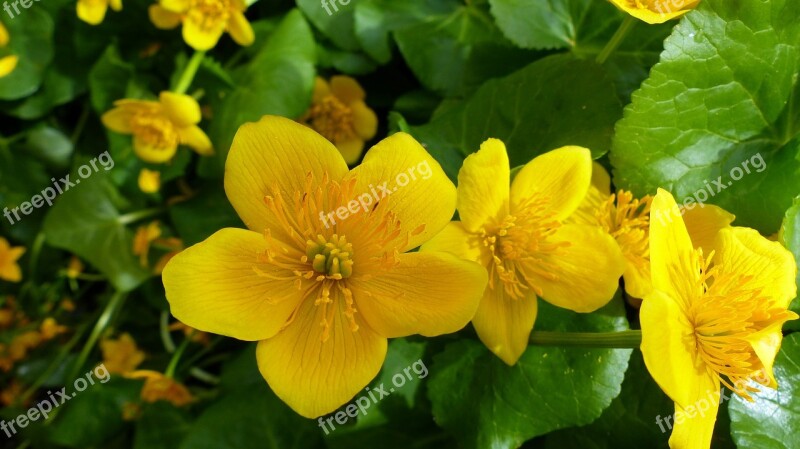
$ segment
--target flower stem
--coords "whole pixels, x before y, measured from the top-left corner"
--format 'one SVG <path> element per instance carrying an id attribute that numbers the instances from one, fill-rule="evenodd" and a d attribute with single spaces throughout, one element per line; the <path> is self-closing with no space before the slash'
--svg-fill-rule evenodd
<path id="1" fill-rule="evenodd" d="M 196 51 L 187 64 L 173 92 L 180 94 L 184 94 L 189 89 L 197 71 L 199 68 L 205 55 L 205 51 Z"/>
<path id="2" fill-rule="evenodd" d="M 182 355 L 185 351 L 191 341 L 191 335 L 188 335 L 181 344 L 176 351 L 170 361 L 165 372 L 165 376 L 170 378 L 174 378 L 175 371 Z"/>
<path id="3" fill-rule="evenodd" d="M 118 222 L 123 225 L 127 225 L 132 223 L 138 221 L 155 216 L 159 215 L 164 212 L 165 212 L 165 208 L 152 208 L 130 213 L 123 215 L 118 218 Z"/>
<path id="4" fill-rule="evenodd" d="M 638 348 L 641 343 L 641 330 L 628 330 L 617 332 L 581 333 L 563 332 L 535 331 L 531 333 L 530 340 L 530 344 L 542 346 L 596 347 L 603 348 Z"/>
<path id="5" fill-rule="evenodd" d="M 635 17 L 627 15 L 615 33 L 598 55 L 595 61 L 599 64 L 604 64 L 608 58 L 613 52 L 622 42 L 632 28 L 636 21 Z"/>
<path id="6" fill-rule="evenodd" d="M 115 292 L 106 305 L 88 339 L 69 374 L 65 379 L 69 381 L 77 375 L 87 360 L 89 355 L 102 334 L 108 326 L 117 312 L 121 307 L 127 295 L 121 292 Z"/>

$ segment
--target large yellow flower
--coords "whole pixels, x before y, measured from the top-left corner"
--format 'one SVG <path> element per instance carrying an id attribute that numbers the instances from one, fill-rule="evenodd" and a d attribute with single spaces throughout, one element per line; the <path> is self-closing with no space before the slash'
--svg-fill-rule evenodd
<path id="1" fill-rule="evenodd" d="M 8 241 L 4 238 L 0 236 L 0 279 L 12 282 L 19 282 L 22 278 L 22 273 L 17 261 L 26 251 L 24 247 L 11 247 Z"/>
<path id="2" fill-rule="evenodd" d="M 249 230 L 224 229 L 174 257 L 163 271 L 163 280 L 173 315 L 193 328 L 258 343 L 257 355 L 260 371 L 275 393 L 302 416 L 315 417 L 332 411 L 356 395 L 379 372 L 387 350 L 387 339 L 415 334 L 431 336 L 454 332 L 466 325 L 474 313 L 487 280 L 484 268 L 446 253 L 409 253 L 447 225 L 455 210 L 456 190 L 436 161 L 411 136 L 399 132 L 371 148 L 361 165 L 351 171 L 334 145 L 309 128 L 287 119 L 267 115 L 257 123 L 244 124 L 236 135 L 226 162 L 225 189 L 229 199 Z M 423 163 L 430 175 L 393 189 L 395 181 Z"/>
<path id="3" fill-rule="evenodd" d="M 477 312 L 472 322 L 480 338 L 489 349 L 509 365 L 514 365 L 527 347 L 528 339 L 537 315 L 537 296 L 557 306 L 580 312 L 591 312 L 605 305 L 614 295 L 624 268 L 624 260 L 616 241 L 599 227 L 565 223 L 586 195 L 590 183 L 592 164 L 589 150 L 577 147 L 564 147 L 539 156 L 524 166 L 511 184 L 509 162 L 504 144 L 496 139 L 488 139 L 479 150 L 466 159 L 458 177 L 458 209 L 461 221 L 452 223 L 441 233 L 424 246 L 423 250 L 440 250 L 449 251 L 466 259 L 480 262 L 489 271 L 489 283 Z"/>
<path id="4" fill-rule="evenodd" d="M 376 135 L 378 123 L 376 113 L 365 104 L 366 94 L 355 79 L 345 76 L 333 76 L 329 83 L 320 77 L 316 78 L 311 107 L 300 121 L 311 127 L 330 141 L 334 143 L 342 154 L 346 162 L 351 165 L 358 161 L 362 153 L 366 142 Z"/>
<path id="5" fill-rule="evenodd" d="M 771 368 L 782 339 L 781 327 L 785 321 L 798 318 L 796 314 L 786 309 L 796 293 L 795 277 L 796 266 L 792 255 L 778 243 L 770 241 L 751 229 L 725 226 L 720 228 L 713 243 L 703 240 L 714 249 L 694 247 L 672 195 L 660 189 L 652 202 L 650 239 L 653 292 L 646 297 L 641 308 L 642 350 L 648 370 L 663 390 L 676 403 L 676 418 L 669 445 L 674 449 L 709 449 L 717 412 L 721 383 L 748 400 L 756 384 L 777 387 Z"/>
<path id="6" fill-rule="evenodd" d="M 156 27 L 162 29 L 172 29 L 183 23 L 182 33 L 185 42 L 196 50 L 205 51 L 213 48 L 226 30 L 230 34 L 234 41 L 243 46 L 250 46 L 254 41 L 255 37 L 252 27 L 244 15 L 247 6 L 243 0 L 159 0 L 158 4 L 150 5 L 149 14 L 151 20 Z"/>
<path id="7" fill-rule="evenodd" d="M 618 8 L 636 18 L 651 24 L 659 24 L 680 17 L 697 6 L 701 0 L 610 0 Z"/>
<path id="8" fill-rule="evenodd" d="M 108 128 L 119 133 L 133 135 L 134 151 L 141 160 L 151 163 L 163 163 L 172 159 L 176 152 L 179 144 L 187 145 L 201 155 L 213 155 L 213 147 L 208 137 L 197 125 L 201 119 L 200 107 L 194 97 L 165 91 L 160 94 L 159 101 L 154 101 L 123 99 L 115 102 L 115 107 L 102 116 L 102 122 Z"/>
<path id="9" fill-rule="evenodd" d="M 626 292 L 634 298 L 643 298 L 651 290 L 649 250 L 649 216 L 652 197 L 648 195 L 636 200 L 631 192 L 619 189 L 616 193 L 610 193 L 610 175 L 600 164 L 594 163 L 592 175 L 592 183 L 586 196 L 578 210 L 570 217 L 569 222 L 601 227 L 617 241 L 625 258 L 625 270 L 623 274 Z"/>
<path id="10" fill-rule="evenodd" d="M 16 67 L 18 63 L 19 58 L 15 55 L 8 55 L 0 58 L 0 78 L 4 77 L 11 73 Z M 8 32 L 5 26 L 0 22 L 0 48 L 7 46 L 10 40 Z"/>
<path id="11" fill-rule="evenodd" d="M 103 21 L 109 6 L 115 11 L 122 11 L 122 0 L 79 0 L 76 7 L 78 17 L 83 21 L 92 25 L 98 25 Z"/>

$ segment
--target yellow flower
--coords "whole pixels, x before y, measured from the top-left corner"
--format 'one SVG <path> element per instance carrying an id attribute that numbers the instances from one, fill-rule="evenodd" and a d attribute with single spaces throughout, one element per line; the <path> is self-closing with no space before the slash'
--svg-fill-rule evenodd
<path id="1" fill-rule="evenodd" d="M 103 356 L 104 364 L 109 373 L 115 373 L 124 374 L 135 370 L 144 359 L 145 355 L 137 346 L 135 342 L 128 333 L 124 333 L 117 339 L 104 339 L 100 344 L 101 349 Z"/>
<path id="2" fill-rule="evenodd" d="M 27 331 L 15 336 L 11 342 L 8 349 L 8 353 L 12 361 L 19 361 L 24 359 L 29 351 L 39 346 L 43 340 L 41 335 L 35 331 Z"/>
<path id="3" fill-rule="evenodd" d="M 226 164 L 225 189 L 230 202 L 250 230 L 226 228 L 175 256 L 164 269 L 163 280 L 173 316 L 193 328 L 248 341 L 258 341 L 257 356 L 260 371 L 275 393 L 299 414 L 312 418 L 331 412 L 357 394 L 378 374 L 386 355 L 387 339 L 415 334 L 432 336 L 454 332 L 466 325 L 474 313 L 486 282 L 485 270 L 478 265 L 444 253 L 408 253 L 445 227 L 455 211 L 455 188 L 437 162 L 408 134 L 398 133 L 373 146 L 360 166 L 351 171 L 333 144 L 305 126 L 280 117 L 266 116 L 257 123 L 244 124 L 235 137 Z M 425 163 L 429 175 L 381 197 L 376 188 Z"/>
<path id="4" fill-rule="evenodd" d="M 335 76 L 330 79 L 330 84 L 320 77 L 316 78 L 311 107 L 300 121 L 310 127 L 335 144 L 349 165 L 355 164 L 359 159 L 363 151 L 365 143 L 376 135 L 378 122 L 376 114 L 365 103 L 366 94 L 355 79 L 345 76 Z"/>
<path id="5" fill-rule="evenodd" d="M 182 33 L 185 43 L 197 50 L 203 51 L 211 49 L 215 46 L 225 31 L 229 33 L 235 42 L 243 46 L 250 46 L 254 41 L 255 37 L 252 27 L 244 15 L 247 6 L 243 0 L 160 0 L 158 4 L 151 5 L 149 9 L 149 16 L 154 25 L 160 29 L 172 29 L 183 23 Z"/>
<path id="6" fill-rule="evenodd" d="M 159 191 L 161 184 L 161 174 L 159 171 L 155 171 L 146 169 L 142 169 L 139 174 L 138 183 L 140 190 L 145 193 L 155 193 Z"/>
<path id="7" fill-rule="evenodd" d="M 19 58 L 15 55 L 8 55 L 4 57 L 0 57 L 0 78 L 4 77 L 11 73 L 14 70 L 18 63 Z M 7 30 L 5 26 L 0 22 L 0 47 L 6 47 L 9 42 L 9 35 Z"/>
<path id="8" fill-rule="evenodd" d="M 6 406 L 10 406 L 15 405 L 24 392 L 24 388 L 17 378 L 12 379 L 8 386 L 1 391 L 0 392 L 0 403 Z"/>
<path id="9" fill-rule="evenodd" d="M 72 256 L 69 262 L 66 270 L 66 274 L 68 278 L 75 279 L 83 273 L 85 266 L 78 257 Z"/>
<path id="10" fill-rule="evenodd" d="M 175 322 L 167 328 L 171 331 L 182 331 L 185 337 L 190 339 L 190 341 L 201 344 L 206 345 L 209 343 L 209 334 L 199 331 L 180 322 Z"/>
<path id="11" fill-rule="evenodd" d="M 786 309 L 796 293 L 796 265 L 792 254 L 776 242 L 771 242 L 752 229 L 726 226 L 719 229 L 711 251 L 695 249 L 676 203 L 669 192 L 659 190 L 652 203 L 650 237 L 652 279 L 654 290 L 645 298 L 640 313 L 642 336 L 641 348 L 648 370 L 662 389 L 674 402 L 683 419 L 676 419 L 669 445 L 674 449 L 709 449 L 719 401 L 720 383 L 750 401 L 754 383 L 776 388 L 772 367 L 782 339 L 781 327 L 785 321 L 798 318 L 796 314 Z M 698 404 L 711 402 L 711 407 L 704 415 L 697 413 Z"/>
<path id="12" fill-rule="evenodd" d="M 0 279 L 12 282 L 19 282 L 22 278 L 22 272 L 17 262 L 19 259 L 26 251 L 24 247 L 11 247 L 8 241 L 4 238 L 0 236 Z"/>
<path id="13" fill-rule="evenodd" d="M 697 6 L 701 0 L 610 0 L 618 8 L 634 17 L 650 24 L 659 24 L 680 17 Z"/>
<path id="14" fill-rule="evenodd" d="M 103 114 L 102 121 L 105 126 L 115 132 L 133 135 L 134 151 L 141 160 L 151 163 L 163 163 L 172 159 L 176 152 L 179 144 L 187 145 L 199 154 L 206 156 L 213 154 L 212 144 L 207 136 L 197 125 L 201 119 L 200 107 L 194 97 L 165 91 L 160 94 L 159 101 L 153 101 L 125 99 L 116 101 L 113 109 Z"/>
<path id="15" fill-rule="evenodd" d="M 580 207 L 570 218 L 568 222 L 600 227 L 614 238 L 621 248 L 625 261 L 625 270 L 623 274 L 626 293 L 635 298 L 643 298 L 652 288 L 650 277 L 649 242 L 649 219 L 651 196 L 647 195 L 639 199 L 635 199 L 632 193 L 621 189 L 614 194 L 610 193 L 610 175 L 600 164 L 593 163 L 592 184 Z"/>
<path id="16" fill-rule="evenodd" d="M 98 25 L 103 21 L 109 6 L 115 11 L 122 11 L 122 0 L 78 0 L 77 7 L 77 14 L 80 19 L 85 22 L 92 25 Z"/>
<path id="17" fill-rule="evenodd" d="M 136 379 L 146 379 L 140 394 L 141 399 L 145 402 L 152 403 L 159 401 L 167 401 L 178 407 L 191 403 L 194 399 L 186 387 L 167 376 L 159 372 L 148 370 L 139 370 L 133 372 L 125 377 Z"/>
<path id="18" fill-rule="evenodd" d="M 133 238 L 133 256 L 139 256 L 139 262 L 143 267 L 147 267 L 147 260 L 150 253 L 150 244 L 157 240 L 161 235 L 161 227 L 157 221 L 154 221 L 146 226 L 139 226 Z"/>
<path id="19" fill-rule="evenodd" d="M 586 196 L 590 183 L 592 167 L 589 149 L 577 147 L 564 147 L 539 156 L 524 166 L 511 184 L 508 155 L 502 141 L 490 139 L 483 143 L 479 151 L 465 160 L 458 177 L 458 209 L 461 220 L 452 222 L 445 230 L 424 246 L 423 250 L 440 250 L 449 251 L 466 259 L 480 262 L 489 271 L 489 283 L 472 323 L 484 344 L 507 364 L 514 365 L 525 350 L 537 315 L 537 296 L 557 306 L 580 312 L 591 312 L 605 305 L 614 295 L 624 268 L 624 259 L 615 240 L 599 227 L 565 223 Z"/>
<path id="20" fill-rule="evenodd" d="M 41 337 L 45 340 L 50 340 L 61 334 L 66 333 L 68 330 L 67 326 L 59 325 L 56 320 L 51 317 L 47 317 L 41 324 L 40 327 L 40 331 Z"/>

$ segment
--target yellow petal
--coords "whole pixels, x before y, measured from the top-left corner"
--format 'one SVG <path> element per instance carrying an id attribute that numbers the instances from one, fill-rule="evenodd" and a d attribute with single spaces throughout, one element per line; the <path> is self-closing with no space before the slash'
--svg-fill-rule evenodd
<path id="1" fill-rule="evenodd" d="M 365 144 L 364 140 L 358 137 L 353 137 L 351 139 L 334 143 L 348 165 L 354 165 L 360 158 L 364 148 Z"/>
<path id="2" fill-rule="evenodd" d="M 159 101 L 163 107 L 163 111 L 171 121 L 179 127 L 184 127 L 197 124 L 201 119 L 201 113 L 200 106 L 194 98 L 188 95 L 175 93 L 167 91 L 162 91 L 159 95 Z"/>
<path id="3" fill-rule="evenodd" d="M 366 322 L 380 335 L 393 338 L 415 334 L 434 336 L 458 331 L 469 323 L 475 313 L 487 281 L 486 270 L 476 263 L 462 260 L 450 254 L 437 252 L 402 254 L 398 256 L 399 264 L 390 271 L 376 271 L 365 277 L 352 277 L 349 283 L 352 287 L 356 303 L 356 308 Z"/>
<path id="4" fill-rule="evenodd" d="M 350 109 L 352 110 L 354 123 L 353 123 L 355 131 L 363 140 L 368 141 L 376 136 L 378 124 L 378 120 L 375 112 L 371 109 L 362 101 L 358 101 L 349 105 Z"/>
<path id="5" fill-rule="evenodd" d="M 480 238 L 474 234 L 467 232 L 464 228 L 462 223 L 458 221 L 451 221 L 444 229 L 423 245 L 420 250 L 426 252 L 441 251 L 450 253 L 463 259 L 478 262 L 483 266 L 488 266 L 490 256 L 487 251 Z"/>
<path id="6" fill-rule="evenodd" d="M 154 171 L 146 169 L 142 169 L 139 176 L 138 180 L 138 184 L 141 191 L 145 193 L 155 193 L 159 191 L 161 184 L 161 173 L 158 171 Z"/>
<path id="7" fill-rule="evenodd" d="M 457 207 L 462 224 L 469 232 L 476 232 L 489 223 L 499 223 L 509 212 L 510 168 L 506 148 L 502 141 L 495 139 L 488 139 L 481 146 L 478 152 L 469 155 L 464 161 L 458 176 L 458 200 Z"/>
<path id="8" fill-rule="evenodd" d="M 312 102 L 317 103 L 321 102 L 325 97 L 331 94 L 329 85 L 326 80 L 320 77 L 316 77 L 314 86 Z"/>
<path id="9" fill-rule="evenodd" d="M 209 156 L 214 154 L 213 146 L 210 140 L 203 130 L 196 126 L 189 126 L 189 127 L 178 129 L 180 143 L 188 146 L 202 156 Z"/>
<path id="10" fill-rule="evenodd" d="M 669 441 L 670 448 L 677 449 L 707 449 L 711 447 L 712 436 L 720 401 L 720 383 L 706 374 L 698 386 L 688 406 L 684 408 L 676 404 L 675 411 L 675 421 Z"/>
<path id="11" fill-rule="evenodd" d="M 21 269 L 18 264 L 11 262 L 10 263 L 6 263 L 0 266 L 0 279 L 6 280 L 10 282 L 18 282 L 22 280 L 22 274 Z"/>
<path id="12" fill-rule="evenodd" d="M 672 195 L 663 189 L 659 189 L 652 202 L 650 218 L 650 254 L 653 288 L 675 296 L 686 308 L 693 298 L 698 297 L 702 294 L 699 281 L 699 271 L 692 261 L 694 249 L 679 209 Z"/>
<path id="13" fill-rule="evenodd" d="M 115 107 L 102 115 L 101 120 L 105 127 L 118 133 L 127 134 L 131 134 L 132 130 L 130 126 L 131 112 L 131 108 Z"/>
<path id="14" fill-rule="evenodd" d="M 514 365 L 527 348 L 528 340 L 536 319 L 538 306 L 536 295 L 531 293 L 520 299 L 514 299 L 506 295 L 502 283 L 499 279 L 495 279 L 493 288 L 487 288 L 481 301 L 472 323 L 480 339 L 488 349 L 509 365 Z"/>
<path id="15" fill-rule="evenodd" d="M 703 205 L 694 205 L 691 209 L 687 208 L 683 208 L 683 219 L 692 242 L 695 248 L 702 248 L 703 254 L 708 255 L 715 248 L 714 244 L 719 230 L 730 226 L 736 217 L 720 207 L 708 204 Z"/>
<path id="16" fill-rule="evenodd" d="M 768 382 L 767 386 L 774 389 L 778 389 L 778 384 L 773 371 L 774 361 L 780 349 L 783 335 L 782 330 L 783 325 L 786 321 L 799 318 L 797 314 L 789 312 L 786 320 L 777 321 L 768 327 L 758 332 L 752 333 L 747 339 L 764 368 L 762 373 L 765 375 Z M 755 377 L 759 376 L 756 373 Z"/>
<path id="17" fill-rule="evenodd" d="M 597 162 L 593 162 L 592 175 L 591 184 L 584 199 L 575 211 L 567 220 L 572 223 L 591 225 L 598 225 L 599 223 L 597 216 L 598 211 L 608 199 L 610 195 L 610 176 L 604 167 Z"/>
<path id="18" fill-rule="evenodd" d="M 9 34 L 6 27 L 0 22 L 0 47 L 4 47 L 8 44 L 9 40 Z"/>
<path id="19" fill-rule="evenodd" d="M 167 162 L 173 158 L 177 150 L 177 146 L 165 148 L 157 148 L 150 145 L 139 137 L 134 134 L 133 144 L 134 142 L 134 153 L 142 160 L 149 163 L 158 164 Z"/>
<path id="20" fill-rule="evenodd" d="M 204 23 L 199 23 L 191 16 L 187 16 L 183 23 L 182 34 L 185 42 L 190 46 L 196 50 L 202 51 L 209 50 L 215 47 L 224 32 L 226 26 L 225 22 L 218 20 L 211 26 L 206 27 Z"/>
<path id="21" fill-rule="evenodd" d="M 674 401 L 685 408 L 693 403 L 698 395 L 705 394 L 711 377 L 705 364 L 697 353 L 693 327 L 676 299 L 660 291 L 653 291 L 643 301 L 640 311 L 640 320 L 642 332 L 642 341 L 641 348 L 648 371 L 664 392 Z"/>
<path id="22" fill-rule="evenodd" d="M 109 6 L 115 11 L 121 11 L 122 9 L 122 0 L 109 0 Z"/>
<path id="23" fill-rule="evenodd" d="M 759 289 L 762 296 L 767 296 L 781 308 L 787 308 L 796 295 L 796 281 L 797 267 L 792 254 L 779 243 L 768 240 L 753 229 L 739 227 L 723 228 L 718 234 L 717 244 L 719 251 L 714 260 L 723 266 L 720 275 L 724 273 L 733 273 L 746 274 L 751 278 L 743 288 L 752 289 Z"/>
<path id="24" fill-rule="evenodd" d="M 309 128 L 285 118 L 274 116 L 265 116 L 259 122 L 245 124 L 240 127 L 234 139 L 226 163 L 225 190 L 231 203 L 244 222 L 251 229 L 260 233 L 269 228 L 278 239 L 283 227 L 265 205 L 264 199 L 273 186 L 277 186 L 285 197 L 291 201 L 295 192 L 304 191 L 307 174 L 311 173 L 316 181 L 320 183 L 326 172 L 330 180 L 342 179 L 347 172 L 347 166 L 339 152 L 330 142 Z"/>
<path id="25" fill-rule="evenodd" d="M 591 181 L 592 163 L 590 151 L 584 148 L 572 146 L 568 146 L 548 152 L 537 157 L 523 167 L 514 179 L 510 192 L 512 213 L 520 203 L 529 198 L 534 194 L 539 194 L 549 199 L 549 208 L 554 214 L 555 220 L 563 220 L 570 216 L 578 207 L 586 195 Z"/>
<path id="26" fill-rule="evenodd" d="M 148 9 L 148 14 L 151 21 L 157 28 L 166 30 L 176 28 L 182 21 L 181 15 L 172 11 L 168 10 L 157 4 L 151 4 Z"/>
<path id="27" fill-rule="evenodd" d="M 626 260 L 625 270 L 623 274 L 623 278 L 625 283 L 625 291 L 631 296 L 635 298 L 643 298 L 652 291 L 650 263 L 641 263 L 638 255 L 630 253 L 622 253 Z"/>
<path id="28" fill-rule="evenodd" d="M 350 400 L 378 374 L 385 358 L 387 347 L 387 340 L 377 334 L 362 322 L 356 332 L 350 330 L 348 319 L 344 316 L 344 301 L 335 290 L 332 295 L 334 310 L 328 338 L 322 342 L 323 326 L 319 325 L 325 318 L 325 308 L 314 305 L 314 299 L 305 300 L 300 307 L 294 320 L 287 328 L 274 337 L 259 343 L 257 353 L 259 370 L 277 396 L 299 414 L 308 418 L 315 418 L 333 411 Z"/>
<path id="29" fill-rule="evenodd" d="M 266 249 L 266 241 L 263 235 L 246 230 L 227 228 L 219 231 L 203 242 L 188 248 L 171 259 L 163 273 L 163 281 L 172 314 L 182 322 L 196 329 L 249 341 L 261 340 L 275 336 L 298 305 L 302 294 L 290 280 L 275 280 L 274 277 L 282 275 L 292 278 L 291 274 L 258 262 L 258 255 Z M 256 269 L 271 276 L 260 276 Z"/>
<path id="30" fill-rule="evenodd" d="M 330 89 L 332 94 L 345 104 L 350 104 L 358 101 L 362 101 L 366 98 L 366 94 L 356 80 L 347 76 L 340 75 L 338 76 L 333 76 L 330 80 Z"/>
<path id="31" fill-rule="evenodd" d="M 17 65 L 19 60 L 18 56 L 14 55 L 10 55 L 0 59 L 0 78 L 4 77 L 11 73 L 15 69 Z"/>
<path id="32" fill-rule="evenodd" d="M 190 0 L 159 0 L 160 6 L 167 10 L 177 13 L 185 13 L 189 9 L 190 5 Z"/>
<path id="33" fill-rule="evenodd" d="M 246 18 L 241 12 L 235 11 L 231 11 L 231 15 L 228 21 L 227 30 L 235 42 L 243 46 L 248 46 L 252 45 L 255 39 L 254 31 Z"/>
<path id="34" fill-rule="evenodd" d="M 404 231 L 409 232 L 409 242 L 406 247 L 398 250 L 404 252 L 421 245 L 446 226 L 454 214 L 456 202 L 456 189 L 439 164 L 414 138 L 405 133 L 396 133 L 380 142 L 369 150 L 360 165 L 350 172 L 348 178 L 356 177 L 355 193 L 368 193 L 375 188 L 381 200 L 388 204 L 387 208 L 397 215 Z M 388 188 L 389 194 L 380 190 L 379 185 Z M 348 225 L 355 222 L 352 220 L 343 222 Z M 356 232 L 346 233 L 349 237 Z"/>
<path id="35" fill-rule="evenodd" d="M 92 25 L 98 25 L 103 21 L 108 5 L 106 0 L 95 1 L 93 0 L 79 0 L 77 4 L 77 15 L 83 21 Z"/>
<path id="36" fill-rule="evenodd" d="M 572 224 L 566 224 L 559 228 L 552 237 L 553 242 L 570 242 L 569 246 L 560 249 L 552 253 L 544 253 L 536 260 L 518 262 L 528 282 L 541 289 L 543 299 L 557 306 L 584 313 L 593 311 L 605 305 L 611 300 L 619 285 L 619 280 L 625 268 L 625 262 L 618 244 L 611 236 L 598 227 Z M 543 266 L 549 271 L 555 276 L 544 276 L 540 274 Z"/>
<path id="37" fill-rule="evenodd" d="M 659 24 L 680 17 L 696 6 L 699 2 L 699 0 L 687 2 L 686 4 L 681 4 L 680 9 L 673 8 L 667 1 L 660 2 L 660 1 L 653 2 L 653 10 L 643 7 L 639 7 L 634 3 L 629 0 L 611 0 L 618 8 L 636 18 L 650 24 Z"/>

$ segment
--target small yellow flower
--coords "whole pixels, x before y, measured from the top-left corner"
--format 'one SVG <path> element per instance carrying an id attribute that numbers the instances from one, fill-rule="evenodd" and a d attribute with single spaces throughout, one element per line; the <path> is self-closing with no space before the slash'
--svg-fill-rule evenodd
<path id="1" fill-rule="evenodd" d="M 148 370 L 137 370 L 126 376 L 135 379 L 145 379 L 145 383 L 142 388 L 140 396 L 144 402 L 153 403 L 159 401 L 167 401 L 178 407 L 187 405 L 195 400 L 187 388 L 173 379 L 159 372 Z"/>
<path id="2" fill-rule="evenodd" d="M 118 339 L 104 339 L 100 344 L 101 349 L 103 356 L 104 364 L 109 373 L 114 373 L 125 374 L 133 371 L 141 364 L 146 355 L 139 349 L 131 336 L 127 333 L 123 333 Z"/>
<path id="3" fill-rule="evenodd" d="M 587 194 L 578 210 L 570 218 L 568 222 L 600 227 L 614 238 L 621 248 L 625 261 L 625 270 L 623 274 L 626 293 L 635 298 L 643 298 L 651 290 L 649 248 L 649 223 L 651 196 L 647 195 L 639 199 L 634 198 L 632 193 L 621 189 L 614 193 L 610 193 L 610 175 L 600 164 L 593 163 L 592 183 Z"/>
<path id="4" fill-rule="evenodd" d="M 10 384 L 0 392 L 0 403 L 6 406 L 10 406 L 15 405 L 23 393 L 24 389 L 23 385 L 16 378 L 11 380 Z"/>
<path id="5" fill-rule="evenodd" d="M 659 24 L 680 17 L 697 6 L 701 0 L 610 0 L 618 8 L 634 17 L 650 24 Z"/>
<path id="6" fill-rule="evenodd" d="M 42 336 L 36 331 L 27 331 L 15 336 L 11 342 L 8 349 L 8 353 L 12 361 L 19 361 L 24 359 L 29 351 L 39 346 L 43 340 Z"/>
<path id="7" fill-rule="evenodd" d="M 122 11 L 122 0 L 78 0 L 77 7 L 77 14 L 80 19 L 85 22 L 92 25 L 98 25 L 103 21 L 109 6 L 115 11 Z"/>
<path id="8" fill-rule="evenodd" d="M 85 266 L 78 257 L 72 256 L 68 264 L 66 271 L 66 276 L 71 279 L 75 279 L 83 273 Z"/>
<path id="9" fill-rule="evenodd" d="M 161 236 L 162 232 L 158 221 L 154 221 L 145 226 L 140 226 L 137 230 L 134 237 L 132 250 L 133 254 L 139 256 L 142 267 L 146 267 L 148 264 L 148 260 L 151 244 Z"/>
<path id="10" fill-rule="evenodd" d="M 362 164 L 351 171 L 334 145 L 308 127 L 280 117 L 266 116 L 257 123 L 244 124 L 237 132 L 226 162 L 225 189 L 230 202 L 250 230 L 226 228 L 175 256 L 164 270 L 163 281 L 173 316 L 195 329 L 258 342 L 257 355 L 259 370 L 275 393 L 299 414 L 315 418 L 335 410 L 363 389 L 379 372 L 386 356 L 387 339 L 417 334 L 432 336 L 455 332 L 467 324 L 473 315 L 487 280 L 483 267 L 442 252 L 411 252 L 446 226 L 455 211 L 455 188 L 437 162 L 408 134 L 398 133 L 377 144 L 366 155 Z M 359 197 L 366 203 L 372 187 L 423 163 L 429 165 L 430 177 L 409 184 L 363 208 L 355 209 Z"/>
<path id="11" fill-rule="evenodd" d="M 328 84 L 323 78 L 316 77 L 311 107 L 299 121 L 310 127 L 335 144 L 349 165 L 355 164 L 359 159 L 362 153 L 366 142 L 376 135 L 378 123 L 377 116 L 365 103 L 366 94 L 355 79 L 345 76 L 333 76 Z"/>
<path id="12" fill-rule="evenodd" d="M 192 96 L 164 91 L 159 96 L 159 101 L 136 100 L 128 99 L 119 100 L 114 103 L 115 107 L 101 116 L 105 126 L 115 132 L 133 135 L 134 151 L 141 160 L 151 163 L 164 163 L 172 159 L 176 152 L 179 144 L 186 145 L 201 155 L 207 156 L 213 154 L 213 147 L 208 137 L 197 125 L 201 119 L 200 107 Z"/>
<path id="13" fill-rule="evenodd" d="M 792 254 L 778 243 L 769 241 L 753 229 L 725 226 L 719 227 L 714 240 L 703 239 L 705 247 L 695 248 L 677 205 L 670 193 L 660 189 L 652 202 L 650 226 L 650 250 L 653 291 L 645 297 L 640 313 L 642 336 L 641 348 L 648 370 L 665 393 L 675 402 L 676 412 L 682 413 L 684 419 L 675 421 L 669 447 L 676 449 L 709 449 L 717 412 L 715 404 L 703 414 L 695 413 L 699 402 L 718 398 L 721 383 L 747 400 L 752 400 L 750 393 L 757 390 L 753 383 L 774 388 L 778 387 L 771 368 L 781 343 L 783 323 L 799 317 L 787 309 L 796 293 L 795 277 L 797 268 Z"/>
<path id="14" fill-rule="evenodd" d="M 142 169 L 139 174 L 138 183 L 140 190 L 145 193 L 154 193 L 158 192 L 161 186 L 161 174 L 159 171 L 155 171 L 146 169 Z"/>
<path id="15" fill-rule="evenodd" d="M 26 251 L 24 247 L 11 247 L 8 241 L 4 238 L 0 236 L 0 279 L 12 282 L 19 282 L 22 278 L 22 273 L 17 261 Z"/>
<path id="16" fill-rule="evenodd" d="M 59 325 L 55 319 L 51 317 L 47 317 L 42 323 L 39 331 L 43 340 L 50 340 L 68 331 L 68 327 L 61 325 Z"/>
<path id="17" fill-rule="evenodd" d="M 434 250 L 449 251 L 465 259 L 479 261 L 489 272 L 489 282 L 477 312 L 472 322 L 482 342 L 508 365 L 514 365 L 527 348 L 529 336 L 537 317 L 537 296 L 557 306 L 579 312 L 591 312 L 607 304 L 618 288 L 618 281 L 624 270 L 624 260 L 619 247 L 612 237 L 598 227 L 568 223 L 568 219 L 579 206 L 589 190 L 592 173 L 592 162 L 589 150 L 575 146 L 557 149 L 536 157 L 522 168 L 511 183 L 509 162 L 505 146 L 499 139 L 489 139 L 481 145 L 480 150 L 465 160 L 458 177 L 458 210 L 461 221 L 454 221 L 423 247 L 423 251 Z"/>
<path id="18" fill-rule="evenodd" d="M 9 55 L 0 58 L 0 78 L 4 77 L 11 73 L 16 67 L 18 63 L 19 58 L 15 55 Z M 9 35 L 7 30 L 5 26 L 0 22 L 0 48 L 8 46 L 9 40 Z"/>
<path id="19" fill-rule="evenodd" d="M 151 5 L 148 12 L 151 20 L 158 29 L 172 29 L 183 23 L 182 33 L 184 40 L 187 44 L 197 50 L 204 51 L 214 48 L 224 32 L 228 32 L 236 43 L 243 46 L 250 46 L 254 41 L 255 37 L 252 27 L 244 15 L 247 6 L 243 0 L 160 0 L 158 4 Z"/>

